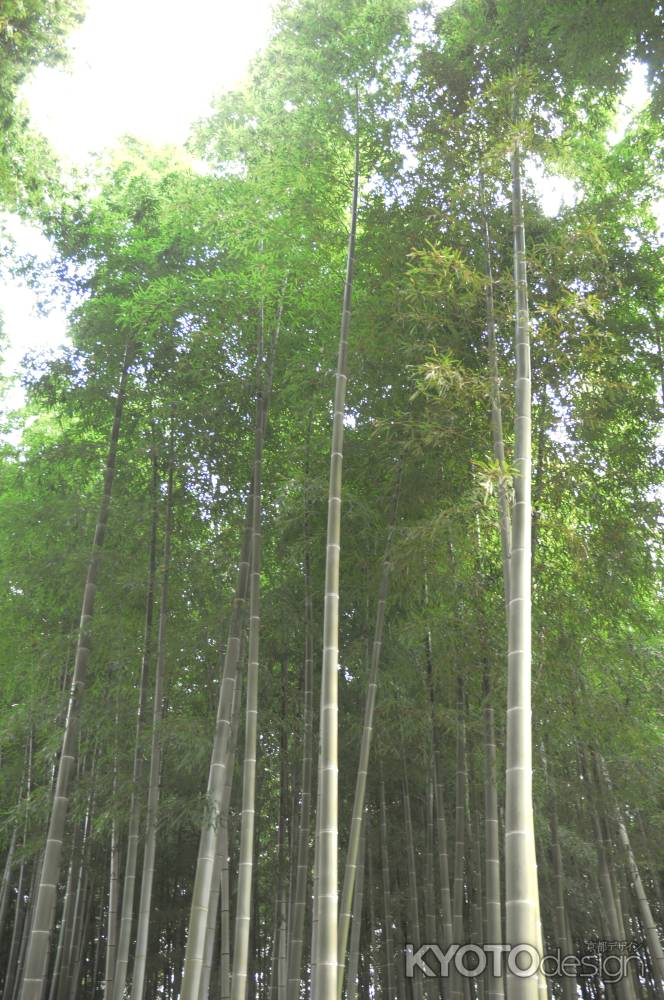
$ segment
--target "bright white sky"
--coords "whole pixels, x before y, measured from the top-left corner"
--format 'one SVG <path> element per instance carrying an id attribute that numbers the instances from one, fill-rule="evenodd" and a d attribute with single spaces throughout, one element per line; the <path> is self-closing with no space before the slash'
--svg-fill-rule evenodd
<path id="1" fill-rule="evenodd" d="M 69 71 L 40 68 L 25 89 L 35 125 L 49 137 L 59 154 L 80 163 L 88 153 L 112 144 L 127 132 L 155 144 L 184 143 L 191 123 L 207 113 L 213 96 L 235 85 L 247 71 L 250 59 L 266 40 L 271 18 L 271 0 L 188 0 L 187 4 L 173 0 L 88 0 L 88 11 L 83 25 L 71 38 L 72 61 Z"/>
<path id="2" fill-rule="evenodd" d="M 251 58 L 266 41 L 271 20 L 272 0 L 190 0 L 186 6 L 171 0 L 89 0 L 85 22 L 70 38 L 71 60 L 67 69 L 38 69 L 22 89 L 36 127 L 48 137 L 65 163 L 83 165 L 90 154 L 112 145 L 126 132 L 154 144 L 183 144 L 191 124 L 207 113 L 213 96 L 237 84 L 247 71 Z M 1 302 L 5 330 L 10 340 L 3 367 L 5 373 L 16 372 L 25 351 L 54 347 L 66 341 L 64 311 L 55 307 L 47 318 L 36 316 L 34 296 L 24 285 L 13 282 L 3 288 Z M 538 178 L 545 211 L 555 214 L 562 201 L 574 196 L 569 182 Z M 45 255 L 48 247 L 37 232 L 13 220 L 9 226 L 22 250 Z M 642 104 L 646 90 L 643 79 L 638 72 L 625 104 Z M 5 402 L 5 408 L 20 405 L 22 394 L 16 389 Z M 450 0 L 437 0 L 437 6 L 447 5 Z"/>
<path id="3" fill-rule="evenodd" d="M 83 165 L 91 154 L 113 145 L 124 134 L 131 134 L 156 145 L 185 143 L 190 125 L 208 112 L 213 96 L 236 85 L 246 73 L 251 59 L 267 40 L 273 0 L 188 0 L 187 6 L 173 0 L 89 0 L 85 22 L 70 36 L 71 63 L 64 69 L 39 68 L 23 87 L 22 96 L 27 100 L 35 127 L 47 136 L 66 165 Z M 2 315 L 9 342 L 2 371 L 7 374 L 19 371 L 22 356 L 29 350 L 56 347 L 66 340 L 64 311 L 55 307 L 47 318 L 36 315 L 34 294 L 19 282 L 11 282 L 2 289 Z M 47 255 L 47 243 L 36 231 L 12 219 L 8 227 L 23 251 Z M 21 404 L 23 394 L 17 389 L 10 392 L 5 410 Z"/>

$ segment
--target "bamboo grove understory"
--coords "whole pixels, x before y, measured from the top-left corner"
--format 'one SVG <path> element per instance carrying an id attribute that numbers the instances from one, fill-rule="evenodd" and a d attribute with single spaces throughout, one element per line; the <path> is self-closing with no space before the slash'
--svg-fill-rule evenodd
<path id="1" fill-rule="evenodd" d="M 35 66 L 60 60 L 79 8 L 36 0 L 29 11 L 13 2 L 0 21 L 0 100 L 7 127 L 0 154 L 1 207 L 38 227 L 49 240 L 50 260 L 27 260 L 7 243 L 3 273 L 26 276 L 44 302 L 67 301 L 69 344 L 23 359 L 24 404 L 4 414 L 0 469 L 1 646 L 0 983 L 4 1000 L 573 1000 L 664 1000 L 664 682 L 661 463 L 664 361 L 662 8 L 656 2 L 457 0 L 449 4 L 387 0 L 285 0 L 275 8 L 271 37 L 240 88 L 218 97 L 184 150 L 151 148 L 130 137 L 82 174 L 68 176 L 20 110 L 17 88 Z M 642 107 L 624 103 L 634 80 L 642 80 Z M 523 975 L 509 948 L 537 960 Z M 547 195 L 565 182 L 570 193 L 551 208 Z"/>

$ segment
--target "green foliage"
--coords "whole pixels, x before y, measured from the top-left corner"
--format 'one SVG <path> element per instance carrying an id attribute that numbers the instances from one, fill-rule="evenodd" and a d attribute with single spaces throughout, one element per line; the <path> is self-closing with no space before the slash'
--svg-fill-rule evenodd
<path id="1" fill-rule="evenodd" d="M 535 738 L 545 740 L 556 792 L 573 927 L 601 931 L 598 901 L 588 872 L 596 856 L 578 754 L 599 745 L 630 818 L 639 813 L 649 838 L 629 828 L 653 882 L 662 867 L 662 662 L 661 435 L 663 262 L 655 205 L 661 197 L 662 126 L 655 113 L 659 70 L 653 60 L 654 101 L 615 143 L 607 138 L 630 59 L 659 51 L 652 5 L 459 1 L 438 15 L 400 0 L 303 0 L 279 6 L 272 38 L 243 90 L 221 96 L 190 142 L 209 170 L 197 173 L 183 154 L 130 142 L 40 210 L 55 258 L 38 280 L 69 296 L 72 349 L 26 362 L 23 437 L 0 453 L 0 616 L 8 625 L 0 639 L 2 787 L 0 840 L 7 845 L 17 818 L 29 735 L 35 748 L 24 857 L 33 863 L 40 848 L 109 429 L 125 344 L 134 348 L 94 629 L 94 654 L 81 724 L 81 779 L 76 792 L 75 821 L 84 814 L 95 760 L 92 869 L 103 884 L 111 818 L 124 838 L 129 798 L 150 528 L 152 454 L 158 459 L 162 532 L 167 426 L 174 420 L 176 483 L 158 865 L 157 931 L 171 942 L 188 906 L 243 513 L 250 480 L 258 344 L 282 317 L 265 454 L 260 705 L 258 939 L 268 948 L 277 869 L 281 729 L 286 726 L 291 823 L 297 812 L 302 713 L 305 519 L 310 540 L 316 662 L 320 660 L 329 434 L 352 171 L 354 113 L 359 114 L 362 187 L 350 347 L 342 528 L 340 720 L 342 846 L 351 805 L 380 569 L 397 477 L 401 482 L 373 751 L 385 770 L 394 869 L 404 889 L 401 757 L 407 755 L 417 816 L 427 794 L 432 712 L 452 804 L 456 677 L 465 677 L 473 802 L 480 787 L 486 674 L 502 747 L 506 693 L 505 620 L 496 492 L 513 481 L 513 289 L 507 154 L 517 138 L 527 158 L 574 179 L 578 200 L 553 218 L 543 215 L 533 184 L 526 184 L 525 207 L 533 347 L 534 529 L 533 689 Z M 13 6 L 1 14 L 0 36 L 9 56 L 0 73 L 0 101 L 12 109 L 16 86 L 36 61 L 58 58 L 73 14 L 69 5 Z M 492 458 L 487 350 L 485 221 L 489 231 L 506 457 L 502 467 Z M 43 150 L 14 139 L 0 151 L 0 192 L 43 167 Z M 548 847 L 549 794 L 539 766 L 535 776 L 538 834 Z M 236 857 L 238 780 L 230 811 L 232 859 Z M 426 635 L 431 635 L 433 710 L 427 688 Z M 287 661 L 287 719 L 282 719 L 280 668 Z M 378 768 L 372 765 L 368 791 L 375 808 Z M 552 874 L 544 851 L 543 879 Z"/>

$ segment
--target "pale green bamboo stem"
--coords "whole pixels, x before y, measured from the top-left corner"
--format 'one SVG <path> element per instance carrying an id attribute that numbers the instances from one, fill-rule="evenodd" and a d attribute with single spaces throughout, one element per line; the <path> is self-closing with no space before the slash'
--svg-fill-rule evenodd
<path id="1" fill-rule="evenodd" d="M 182 1000 L 198 1000 L 202 968 L 217 845 L 217 823 L 221 810 L 228 764 L 232 710 L 241 644 L 241 627 L 249 580 L 251 533 L 251 518 L 254 494 L 250 494 L 244 528 L 236 588 L 232 608 L 219 699 L 207 789 L 209 815 L 202 825 L 193 891 L 182 986 Z"/>
<path id="2" fill-rule="evenodd" d="M 153 697 L 153 710 L 149 778 L 145 827 L 145 838 L 132 984 L 131 991 L 131 1000 L 143 1000 L 148 949 L 148 937 L 152 900 L 152 892 L 155 868 L 162 751 L 161 731 L 164 703 L 164 687 L 167 647 L 168 610 L 172 524 L 173 516 L 173 456 L 172 451 L 168 473 L 168 480 L 163 557 L 161 577 L 159 617 L 156 664 Z M 171 428 L 171 449 L 173 440 L 173 428 Z"/>
<path id="3" fill-rule="evenodd" d="M 468 882 L 468 890 L 470 898 L 471 943 L 481 945 L 485 939 L 483 934 L 482 905 L 483 895 L 480 827 L 478 806 L 474 792 L 475 788 L 475 782 L 470 780 L 467 813 L 467 832 L 472 869 L 469 873 Z M 486 974 L 481 974 L 475 981 L 478 1000 L 485 1000 Z"/>
<path id="4" fill-rule="evenodd" d="M 80 926 L 88 861 L 90 831 L 94 806 L 94 796 L 96 765 L 96 750 L 91 771 L 91 781 L 92 791 L 90 792 L 83 824 L 80 852 L 76 861 L 76 888 L 71 918 L 67 923 L 64 948 L 60 970 L 60 976 L 57 992 L 58 1000 L 69 1000 L 74 988 L 73 978 L 75 963 L 75 950 L 77 945 Z"/>
<path id="5" fill-rule="evenodd" d="M 466 767 L 465 726 L 465 702 L 463 680 L 458 678 L 457 718 L 456 779 L 454 877 L 453 902 L 453 942 L 461 946 L 465 941 L 463 913 L 464 895 L 465 853 L 465 818 L 467 777 Z M 462 977 L 454 973 L 450 977 L 449 985 L 451 996 L 460 1000 L 464 993 Z"/>
<path id="6" fill-rule="evenodd" d="M 355 881 L 352 920 L 352 929 L 350 939 L 347 993 L 348 1000 L 358 1000 L 358 979 L 360 944 L 360 937 L 362 922 L 366 849 L 366 818 L 365 816 L 361 826 L 361 839 L 358 857 L 357 870 L 357 876 Z"/>
<path id="7" fill-rule="evenodd" d="M 222 864 L 220 892 L 221 918 L 220 963 L 220 1000 L 230 1000 L 231 976 L 230 941 L 230 896 L 229 863 L 228 823 L 222 821 L 222 827 L 220 835 L 221 842 Z"/>
<path id="8" fill-rule="evenodd" d="M 124 353 L 121 376 L 117 393 L 102 493 L 84 591 L 79 631 L 61 752 L 56 771 L 56 779 L 36 901 L 33 910 L 31 927 L 25 958 L 21 1000 L 41 1000 L 49 955 L 49 949 L 55 913 L 57 886 L 59 879 L 71 782 L 74 774 L 78 737 L 78 718 L 91 650 L 92 637 L 91 633 L 99 567 L 108 522 L 118 443 L 129 368 L 133 354 L 133 344 L 128 344 Z"/>
<path id="9" fill-rule="evenodd" d="M 0 890 L 0 936 L 2 933 L 7 913 L 10 889 L 11 876 L 13 868 L 18 826 L 15 823 L 12 833 L 3 871 L 2 882 L 2 886 Z"/>
<path id="10" fill-rule="evenodd" d="M 485 290 L 488 342 L 490 413 L 490 423 L 492 434 L 493 453 L 501 474 L 499 479 L 497 492 L 499 511 L 499 520 L 503 566 L 503 577 L 506 613 L 508 615 L 510 592 L 511 523 L 506 478 L 506 465 L 502 416 L 501 383 L 498 362 L 494 298 L 494 284 L 491 249 L 491 238 L 487 212 L 484 200 L 484 188 L 482 176 L 480 173 L 480 195 L 482 206 L 483 234 L 484 240 L 486 279 Z"/>
<path id="11" fill-rule="evenodd" d="M 4 984 L 3 997 L 11 1000 L 14 996 L 14 984 L 18 967 L 18 957 L 21 944 L 21 937 L 26 917 L 24 899 L 24 885 L 26 870 L 26 865 L 21 862 L 16 887 L 16 903 L 14 915 L 14 920 L 8 955 L 7 968 Z"/>
<path id="12" fill-rule="evenodd" d="M 506 941 L 512 944 L 528 945 L 538 952 L 538 894 L 532 798 L 531 646 L 531 395 L 530 342 L 525 238 L 519 146 L 516 141 L 511 158 L 516 318 L 515 352 L 516 359 L 515 452 L 514 501 L 510 566 L 508 645 L 508 692 L 506 754 L 505 857 Z M 535 971 L 528 977 L 515 976 L 507 970 L 506 989 L 508 1000 L 538 1000 L 538 976 Z"/>
<path id="13" fill-rule="evenodd" d="M 54 964 L 48 996 L 50 1000 L 57 1000 L 60 988 L 60 983 L 66 961 L 66 953 L 68 949 L 68 937 L 71 933 L 71 924 L 74 896 L 74 881 L 76 877 L 76 866 L 78 862 L 78 837 L 75 835 L 72 847 L 72 856 L 69 865 L 57 944 Z"/>
<path id="14" fill-rule="evenodd" d="M 353 893 L 359 847 L 360 833 L 365 806 L 367 780 L 373 729 L 373 724 L 378 682 L 378 675 L 383 639 L 385 615 L 391 565 L 390 554 L 396 521 L 399 493 L 399 484 L 395 496 L 392 522 L 389 530 L 382 565 L 378 596 L 370 667 L 365 704 L 363 725 L 345 869 L 339 912 L 338 941 L 338 957 L 339 969 L 338 994 L 340 999 L 343 987 L 345 956 L 350 924 Z"/>
<path id="15" fill-rule="evenodd" d="M 497 790 L 495 724 L 493 707 L 490 702 L 490 690 L 487 670 L 485 674 L 484 740 L 485 786 L 485 872 L 486 894 L 486 933 L 487 943 L 496 944 L 503 944 L 500 866 L 498 801 Z M 501 1000 L 504 996 L 504 982 L 502 974 L 494 975 L 491 966 L 487 971 L 486 979 L 488 1000 Z"/>
<path id="16" fill-rule="evenodd" d="M 412 941 L 416 947 L 421 940 L 420 931 L 419 906 L 416 859 L 409 785 L 406 771 L 405 758 L 402 758 L 404 777 L 404 812 L 408 869 L 409 903 L 410 918 L 409 923 L 409 931 Z M 422 996 L 422 982 L 420 978 L 414 978 L 411 982 L 413 996 L 413 1000 L 419 1000 Z"/>
<path id="17" fill-rule="evenodd" d="M 242 684 L 241 675 L 236 680 L 233 698 L 231 722 L 231 740 L 226 779 L 217 828 L 217 851 L 213 873 L 213 885 L 210 901 L 205 949 L 199 991 L 199 1000 L 208 1000 L 209 990 L 219 907 L 221 902 L 223 915 L 222 882 L 224 865 L 226 869 L 226 881 L 228 881 L 228 820 L 235 765 L 237 743 L 240 725 Z M 230 943 L 228 943 L 228 961 L 227 965 L 228 977 L 228 990 L 230 996 Z M 228 908 L 228 889 L 226 889 L 226 907 Z"/>
<path id="18" fill-rule="evenodd" d="M 612 785 L 604 759 L 598 753 L 597 758 L 600 775 L 603 779 L 613 806 L 619 841 L 624 851 L 642 923 L 653 968 L 657 995 L 660 1000 L 664 1000 L 664 952 L 657 927 L 649 904 L 624 820 L 615 798 Z"/>
<path id="19" fill-rule="evenodd" d="M 288 707 L 288 690 L 287 683 L 288 669 L 287 658 L 282 657 L 279 750 L 279 816 L 277 836 L 277 890 L 275 900 L 275 915 L 273 929 L 269 996 L 270 1000 L 285 1000 L 286 977 L 284 975 L 285 958 L 284 951 L 286 940 L 288 917 L 288 873 L 286 860 L 288 849 L 288 829 L 290 825 L 288 815 L 288 736 L 287 729 Z"/>
<path id="20" fill-rule="evenodd" d="M 557 804 L 554 785 L 550 778 L 550 769 L 542 746 L 542 760 L 546 780 L 547 794 L 550 806 L 549 815 L 551 838 L 551 852 L 553 867 L 555 894 L 555 921 L 557 945 L 563 955 L 575 954 L 567 922 L 565 899 L 565 881 L 563 860 L 559 834 Z M 576 1000 L 577 992 L 577 984 L 575 975 L 564 975 L 561 978 L 564 1000 Z"/>
<path id="21" fill-rule="evenodd" d="M 347 374 L 348 335 L 350 326 L 353 274 L 359 191 L 359 135 L 356 136 L 354 180 L 350 228 L 335 387 L 329 483 L 323 629 L 323 654 L 321 686 L 319 772 L 320 786 L 317 838 L 319 842 L 317 900 L 317 918 L 314 1000 L 337 1000 L 338 988 L 338 673 L 339 647 L 339 574 L 341 531 L 341 502 L 344 420 Z"/>
<path id="22" fill-rule="evenodd" d="M 250 556 L 253 544 L 253 516 L 255 500 L 252 492 L 248 499 L 235 594 L 232 606 L 228 637 L 219 696 L 207 788 L 207 796 L 209 812 L 202 825 L 192 897 L 188 934 L 186 946 L 181 1000 L 198 1000 L 203 963 L 215 859 L 217 852 L 217 837 L 216 826 L 225 786 L 228 761 L 232 706 L 241 641 L 241 627 L 249 587 L 250 567 Z M 255 427 L 255 453 L 262 448 L 266 430 L 277 342 L 279 335 L 283 301 L 279 307 L 272 339 L 268 371 L 264 385 L 258 387 Z M 258 374 L 262 376 L 262 347 Z"/>
<path id="23" fill-rule="evenodd" d="M 139 848 L 139 838 L 144 762 L 142 739 L 148 688 L 148 679 L 152 642 L 157 544 L 158 502 L 158 470 L 154 445 L 151 458 L 152 462 L 151 493 L 152 503 L 148 552 L 148 569 L 145 604 L 143 637 L 140 669 L 132 770 L 132 785 L 129 812 L 126 852 L 117 947 L 117 954 L 113 976 L 112 1000 L 123 1000 L 127 979 L 136 890 L 136 876 Z"/>
<path id="24" fill-rule="evenodd" d="M 445 801 L 440 758 L 440 751 L 436 748 L 433 758 L 435 789 L 436 826 L 439 861 L 439 870 L 441 901 L 443 944 L 447 947 L 454 942 L 452 908 L 452 901 L 450 885 L 447 822 L 445 811 Z"/>
<path id="25" fill-rule="evenodd" d="M 117 953 L 117 942 L 119 891 L 119 847 L 115 820 L 113 820 L 111 828 L 110 858 L 109 869 L 109 883 L 107 923 L 107 944 L 104 981 L 103 987 L 104 995 L 108 997 L 112 993 L 114 971 Z"/>
<path id="26" fill-rule="evenodd" d="M 380 799 L 381 815 L 381 860 L 383 895 L 384 921 L 385 973 L 386 1000 L 396 1000 L 395 987 L 394 954 L 394 946 L 392 928 L 392 910 L 390 876 L 387 825 L 387 814 L 385 798 L 385 789 L 381 771 Z"/>
<path id="27" fill-rule="evenodd" d="M 260 374 L 256 417 L 257 430 L 254 459 L 251 564 L 249 583 L 249 627 L 242 804 L 238 882 L 237 889 L 231 993 L 231 1000 L 246 1000 L 249 973 L 249 945 L 252 905 L 256 771 L 258 675 L 259 659 L 260 619 L 261 515 L 262 461 L 264 433 L 263 398 Z M 258 353 L 258 369 L 260 373 L 262 364 L 262 335 Z"/>
<path id="28" fill-rule="evenodd" d="M 309 834 L 311 807 L 313 719 L 313 615 L 311 590 L 310 549 L 308 526 L 308 507 L 305 506 L 304 532 L 305 536 L 304 571 L 304 609 L 305 643 L 303 687 L 303 727 L 301 792 L 297 844 L 296 873 L 289 943 L 287 982 L 287 1000 L 299 1000 L 303 950 L 307 884 L 308 880 Z"/>

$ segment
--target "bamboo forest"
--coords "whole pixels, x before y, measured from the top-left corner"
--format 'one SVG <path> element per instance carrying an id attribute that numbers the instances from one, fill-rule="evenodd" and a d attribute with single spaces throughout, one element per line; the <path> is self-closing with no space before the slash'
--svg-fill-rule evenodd
<path id="1" fill-rule="evenodd" d="M 75 0 L 3 0 L 0 4 L 0 209 L 39 231 L 49 253 L 25 253 L 2 222 L 1 278 L 27 282 L 44 310 L 66 303 L 67 343 L 25 353 L 18 376 L 4 376 L 0 458 L 0 990 L 11 1000 L 664 1000 L 664 588 L 662 543 L 664 363 L 664 6 L 656 0 L 279 0 L 266 39 L 239 85 L 215 94 L 184 145 L 153 145 L 129 134 L 79 169 L 67 165 L 29 116 L 20 89 L 37 67 L 60 65 L 86 12 Z M 645 92 L 638 108 L 624 101 L 635 76 Z"/>

